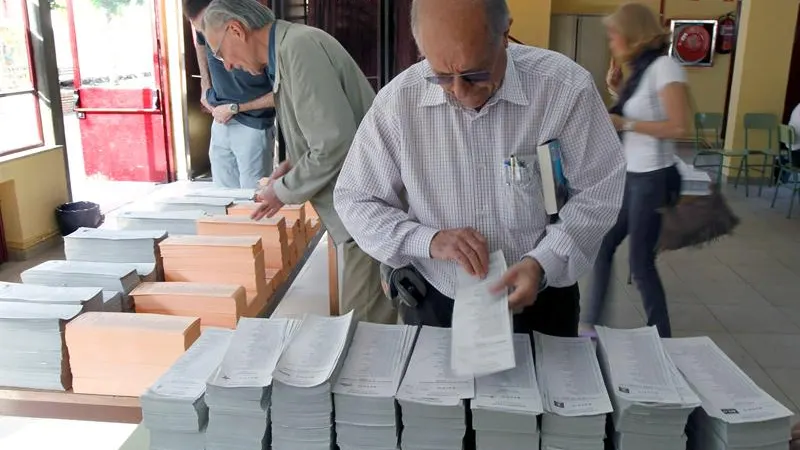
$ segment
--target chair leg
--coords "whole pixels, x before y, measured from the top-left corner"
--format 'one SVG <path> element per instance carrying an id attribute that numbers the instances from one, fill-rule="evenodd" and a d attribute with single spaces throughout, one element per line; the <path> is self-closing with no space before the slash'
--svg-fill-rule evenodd
<path id="1" fill-rule="evenodd" d="M 761 168 L 762 171 L 759 184 L 758 196 L 761 197 L 764 185 L 771 179 L 771 173 L 767 172 L 769 157 L 768 155 L 764 155 L 764 159 Z"/>
<path id="2" fill-rule="evenodd" d="M 628 285 L 632 285 L 632 272 L 633 271 L 629 270 L 628 278 L 627 279 L 627 283 Z"/>
<path id="3" fill-rule="evenodd" d="M 793 207 L 797 194 L 800 189 L 797 184 L 797 182 L 795 182 L 792 187 L 792 193 L 790 201 L 789 209 L 787 215 L 787 219 L 790 219 L 792 213 Z"/>
<path id="4" fill-rule="evenodd" d="M 742 172 L 744 167 L 745 161 L 745 157 L 743 156 L 740 161 L 739 167 L 737 173 L 734 184 L 734 189 L 738 188 L 739 183 Z"/>
<path id="5" fill-rule="evenodd" d="M 771 204 L 771 208 L 774 208 L 778 194 L 781 184 L 781 178 L 783 174 L 783 170 L 782 167 L 779 171 L 779 173 L 778 180 L 775 186 L 775 189 L 773 197 Z"/>
<path id="6" fill-rule="evenodd" d="M 745 187 L 746 197 L 749 197 L 749 192 L 750 178 L 749 174 L 750 170 L 749 165 L 749 160 L 748 156 L 744 156 L 744 162 L 745 184 L 746 182 Z"/>

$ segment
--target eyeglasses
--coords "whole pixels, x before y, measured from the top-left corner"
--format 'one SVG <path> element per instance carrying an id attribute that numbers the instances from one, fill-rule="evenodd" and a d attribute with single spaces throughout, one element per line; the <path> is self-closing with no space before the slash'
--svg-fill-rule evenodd
<path id="1" fill-rule="evenodd" d="M 486 82 L 491 79 L 491 72 L 487 71 L 476 71 L 466 73 L 446 75 L 436 75 L 426 76 L 425 78 L 428 82 L 439 85 L 449 85 L 453 83 L 457 77 L 468 83 L 473 84 Z"/>
<path id="2" fill-rule="evenodd" d="M 211 53 L 213 57 L 221 62 L 225 62 L 220 54 L 220 51 L 223 43 L 228 32 L 228 28 L 226 26 L 226 28 L 221 39 L 217 48 L 218 49 L 211 49 Z"/>

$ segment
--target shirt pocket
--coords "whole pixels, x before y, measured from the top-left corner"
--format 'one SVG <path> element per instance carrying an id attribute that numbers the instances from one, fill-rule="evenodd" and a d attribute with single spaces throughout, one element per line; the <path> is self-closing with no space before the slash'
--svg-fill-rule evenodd
<path id="1" fill-rule="evenodd" d="M 535 153 L 526 154 L 518 155 L 516 167 L 509 168 L 504 163 L 504 179 L 501 187 L 503 194 L 503 217 L 506 228 L 511 231 L 542 231 L 548 220 L 544 207 L 540 173 Z"/>

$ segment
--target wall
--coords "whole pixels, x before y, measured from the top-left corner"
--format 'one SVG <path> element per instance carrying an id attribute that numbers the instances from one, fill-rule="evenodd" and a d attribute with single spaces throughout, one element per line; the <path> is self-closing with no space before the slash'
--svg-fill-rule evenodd
<path id="1" fill-rule="evenodd" d="M 39 149 L 15 154 L 0 158 L 0 204 L 7 245 L 12 257 L 21 258 L 38 246 L 47 242 L 59 235 L 54 213 L 56 207 L 68 201 L 67 180 L 62 147 L 54 147 L 46 149 Z"/>
<path id="2" fill-rule="evenodd" d="M 513 20 L 511 33 L 515 38 L 528 45 L 547 48 L 549 39 L 550 29 L 551 5 L 551 0 L 507 0 Z M 552 0 L 552 3 L 558 3 L 563 0 Z"/>

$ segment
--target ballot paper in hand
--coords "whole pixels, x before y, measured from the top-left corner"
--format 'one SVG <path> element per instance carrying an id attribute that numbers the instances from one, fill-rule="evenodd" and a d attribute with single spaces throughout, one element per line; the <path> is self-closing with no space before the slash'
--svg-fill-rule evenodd
<path id="1" fill-rule="evenodd" d="M 460 268 L 458 275 L 452 322 L 452 339 L 451 364 L 453 372 L 458 375 L 478 377 L 505 371 L 515 367 L 515 359 L 511 311 L 509 310 L 507 293 L 493 294 L 490 290 L 502 277 L 507 269 L 504 253 L 500 250 L 490 254 L 488 275 L 483 279 L 471 276 Z"/>

